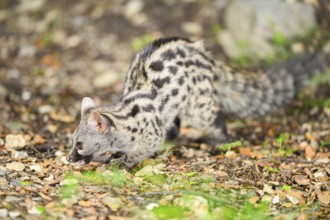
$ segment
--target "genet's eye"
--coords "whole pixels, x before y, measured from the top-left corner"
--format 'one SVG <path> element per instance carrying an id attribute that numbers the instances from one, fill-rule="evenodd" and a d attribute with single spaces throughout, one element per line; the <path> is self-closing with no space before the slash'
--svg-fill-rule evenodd
<path id="1" fill-rule="evenodd" d="M 81 142 L 77 142 L 76 147 L 80 150 L 84 149 L 83 148 L 83 143 Z"/>

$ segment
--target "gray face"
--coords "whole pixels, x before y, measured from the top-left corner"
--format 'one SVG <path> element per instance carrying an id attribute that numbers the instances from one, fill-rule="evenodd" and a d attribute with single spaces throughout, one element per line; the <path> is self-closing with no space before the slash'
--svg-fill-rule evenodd
<path id="1" fill-rule="evenodd" d="M 130 143 L 126 143 L 127 136 L 122 133 L 117 131 L 114 127 L 107 125 L 105 131 L 101 133 L 87 122 L 81 121 L 79 125 L 74 133 L 72 138 L 73 144 L 72 149 L 67 159 L 74 162 L 80 161 L 81 164 L 88 163 L 91 161 L 96 161 L 108 163 L 113 159 L 116 159 L 124 157 L 128 147 Z"/>
<path id="2" fill-rule="evenodd" d="M 123 158 L 126 151 L 127 153 L 127 147 L 129 146 L 127 134 L 122 133 L 116 129 L 113 123 L 110 119 L 103 116 L 98 112 L 94 110 L 89 114 L 86 112 L 90 112 L 91 108 L 95 107 L 95 103 L 90 99 L 86 100 L 83 100 L 82 107 L 82 118 L 79 125 L 75 131 L 72 138 L 73 144 L 71 151 L 67 157 L 67 160 L 75 162 L 79 161 L 82 163 L 89 163 L 90 161 L 109 162 L 113 159 Z"/>

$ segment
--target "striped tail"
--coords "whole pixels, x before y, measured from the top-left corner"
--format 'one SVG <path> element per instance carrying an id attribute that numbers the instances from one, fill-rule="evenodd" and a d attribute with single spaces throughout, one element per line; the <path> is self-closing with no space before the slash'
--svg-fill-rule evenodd
<path id="1" fill-rule="evenodd" d="M 292 99 L 299 89 L 306 85 L 311 77 L 317 74 L 325 72 L 330 68 L 330 53 L 325 53 L 321 52 L 319 53 L 299 55 L 287 61 L 274 66 L 264 73 L 251 73 L 253 74 L 236 73 L 229 71 L 224 71 L 219 74 L 220 82 L 218 89 L 220 99 L 219 101 L 222 108 L 223 112 L 243 118 L 250 117 L 256 117 L 274 111 L 281 106 L 287 103 Z"/>

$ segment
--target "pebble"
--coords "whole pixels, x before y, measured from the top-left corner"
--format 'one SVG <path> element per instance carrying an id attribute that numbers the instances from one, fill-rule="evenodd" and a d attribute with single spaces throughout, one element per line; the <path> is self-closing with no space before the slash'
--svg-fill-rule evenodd
<path id="1" fill-rule="evenodd" d="M 6 198 L 4 200 L 9 203 L 16 202 L 20 201 L 24 199 L 24 197 L 20 197 L 14 196 L 8 195 L 10 196 L 6 196 Z"/>
<path id="2" fill-rule="evenodd" d="M 33 165 L 29 166 L 29 167 L 31 171 L 35 171 L 36 173 L 40 173 L 42 171 L 42 167 L 38 165 Z"/>
<path id="3" fill-rule="evenodd" d="M 8 210 L 3 208 L 1 208 L 0 211 L 0 217 L 3 218 L 7 217 L 8 215 Z"/>
<path id="4" fill-rule="evenodd" d="M 23 136 L 24 135 L 18 135 L 8 134 L 5 139 L 6 139 L 5 148 L 9 150 L 15 150 L 24 148 L 26 146 L 26 142 Z"/>
<path id="5" fill-rule="evenodd" d="M 124 12 L 125 16 L 128 17 L 128 18 L 133 16 L 139 13 L 140 13 L 144 6 L 144 2 L 140 0 L 132 0 L 128 2 L 125 7 Z"/>
<path id="6" fill-rule="evenodd" d="M 31 57 L 35 55 L 36 51 L 37 51 L 35 46 L 31 45 L 23 45 L 25 46 L 21 46 L 19 49 L 19 56 L 22 57 Z"/>
<path id="7" fill-rule="evenodd" d="M 0 185 L 7 185 L 8 184 L 6 179 L 1 177 L 0 178 Z"/>
<path id="8" fill-rule="evenodd" d="M 6 166 L 7 169 L 10 170 L 19 171 L 23 171 L 25 167 L 25 165 L 23 163 L 19 162 L 10 162 L 12 163 L 8 163 Z"/>
<path id="9" fill-rule="evenodd" d="M 22 181 L 19 179 L 15 179 L 10 181 L 10 185 L 16 187 L 16 186 L 20 186 Z"/>
<path id="10" fill-rule="evenodd" d="M 1 165 L 0 170 L 0 176 L 3 176 L 7 174 L 8 172 L 5 167 L 2 167 Z"/>
<path id="11" fill-rule="evenodd" d="M 280 202 L 280 198 L 277 194 L 276 197 L 275 195 L 272 201 L 273 204 L 278 204 Z"/>
<path id="12" fill-rule="evenodd" d="M 22 214 L 18 211 L 11 211 L 10 210 L 9 215 L 11 218 L 16 218 Z"/>
<path id="13" fill-rule="evenodd" d="M 81 39 L 78 35 L 74 35 L 69 37 L 68 37 L 66 41 L 66 46 L 69 48 L 73 48 L 79 45 L 80 41 L 81 43 Z"/>
<path id="14" fill-rule="evenodd" d="M 198 35 L 202 33 L 203 29 L 201 25 L 197 23 L 193 22 L 184 22 L 181 27 L 183 31 L 189 34 L 196 35 Z"/>
<path id="15" fill-rule="evenodd" d="M 50 113 L 53 109 L 54 108 L 50 105 L 43 105 L 38 108 L 38 112 L 41 114 L 45 114 Z"/>
<path id="16" fill-rule="evenodd" d="M 30 0 L 28 1 L 20 1 L 20 3 L 18 7 L 18 10 L 21 12 L 31 12 L 36 11 L 42 8 L 45 2 L 45 0 Z"/>
<path id="17" fill-rule="evenodd" d="M 107 70 L 94 78 L 93 83 L 94 86 L 99 89 L 102 88 L 104 88 L 113 85 L 121 80 L 120 75 L 112 70 Z"/>
<path id="18" fill-rule="evenodd" d="M 16 159 L 23 159 L 28 157 L 29 156 L 27 152 L 25 151 L 12 151 L 11 154 L 11 158 Z"/>
<path id="19" fill-rule="evenodd" d="M 8 93 L 6 88 L 2 85 L 0 83 L 0 97 L 4 97 L 7 96 L 7 92 Z"/>

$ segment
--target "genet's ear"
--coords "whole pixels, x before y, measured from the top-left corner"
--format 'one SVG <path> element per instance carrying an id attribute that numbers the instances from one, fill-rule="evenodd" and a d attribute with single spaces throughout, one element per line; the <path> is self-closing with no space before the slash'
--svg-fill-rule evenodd
<path id="1" fill-rule="evenodd" d="M 102 134 L 106 131 L 107 127 L 107 123 L 105 118 L 98 112 L 97 111 L 93 111 L 90 115 L 88 119 L 87 126 L 88 126 L 97 131 L 101 134 Z"/>
<path id="2" fill-rule="evenodd" d="M 82 99 L 81 112 L 81 117 L 83 117 L 84 113 L 85 113 L 92 108 L 96 106 L 95 102 L 90 98 L 89 97 L 85 97 Z"/>

